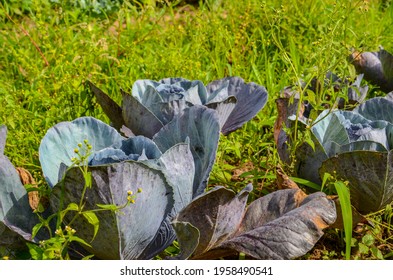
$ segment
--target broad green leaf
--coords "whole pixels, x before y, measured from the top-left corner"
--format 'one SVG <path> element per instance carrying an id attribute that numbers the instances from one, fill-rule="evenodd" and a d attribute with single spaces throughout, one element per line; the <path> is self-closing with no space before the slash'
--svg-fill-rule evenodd
<path id="1" fill-rule="evenodd" d="M 76 203 L 69 203 L 66 208 L 67 209 L 63 210 L 63 212 L 70 211 L 80 211 L 79 205 Z"/>
<path id="2" fill-rule="evenodd" d="M 43 223 L 39 223 L 35 225 L 32 229 L 32 238 L 36 238 L 35 237 L 43 226 Z"/>
<path id="3" fill-rule="evenodd" d="M 81 244 L 82 244 L 87 247 L 91 247 L 91 245 L 87 242 L 81 238 L 80 238 L 77 236 L 72 236 L 69 239 L 69 241 L 73 242 L 71 241 L 77 242 Z"/>
<path id="4" fill-rule="evenodd" d="M 79 212 L 80 210 L 79 205 L 76 203 L 69 203 L 66 208 L 67 209 L 62 210 L 60 213 L 60 220 L 63 220 L 65 215 L 70 211 L 74 211 Z"/>
<path id="5" fill-rule="evenodd" d="M 110 211 L 114 211 L 114 212 L 119 210 L 117 205 L 111 204 L 101 204 L 97 203 L 96 206 L 102 209 L 108 210 Z"/>
<path id="6" fill-rule="evenodd" d="M 29 250 L 29 252 L 33 260 L 42 260 L 43 253 L 43 249 L 39 246 L 37 244 L 31 243 L 26 243 L 27 246 Z"/>
<path id="7" fill-rule="evenodd" d="M 95 238 L 99 229 L 99 220 L 97 216 L 94 212 L 90 211 L 83 211 L 82 214 L 85 219 L 94 227 L 94 234 L 92 240 Z"/>

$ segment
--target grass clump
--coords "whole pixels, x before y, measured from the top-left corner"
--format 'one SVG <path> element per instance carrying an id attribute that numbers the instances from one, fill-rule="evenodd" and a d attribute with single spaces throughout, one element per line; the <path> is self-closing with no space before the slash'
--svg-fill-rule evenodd
<path id="1" fill-rule="evenodd" d="M 44 184 L 38 159 L 38 146 L 48 128 L 61 121 L 69 121 L 81 116 L 93 116 L 107 122 L 107 118 L 84 86 L 86 79 L 93 81 L 117 101 L 121 100 L 120 88 L 129 89 L 137 78 L 157 80 L 167 77 L 181 77 L 206 83 L 229 75 L 238 76 L 265 86 L 270 94 L 268 104 L 255 118 L 241 129 L 227 137 L 222 137 L 210 181 L 211 185 L 224 185 L 239 191 L 247 181 L 255 185 L 254 197 L 258 197 L 275 189 L 275 168 L 280 162 L 273 139 L 273 128 L 277 113 L 275 100 L 283 88 L 290 85 L 298 85 L 300 80 L 309 85 L 314 77 L 321 79 L 329 70 L 341 77 L 355 78 L 355 70 L 346 59 L 352 47 L 359 51 L 376 50 L 381 45 L 387 50 L 393 51 L 393 5 L 388 1 L 357 1 L 311 0 L 267 1 L 249 0 L 229 1 L 209 0 L 189 3 L 182 1 L 130 1 L 97 1 L 101 5 L 86 7 L 67 1 L 15 1 L 0 2 L 0 104 L 0 122 L 8 126 L 9 134 L 5 151 L 15 165 L 29 169 L 40 184 Z M 367 229 L 367 234 L 376 235 L 372 242 L 363 235 L 352 248 L 352 258 L 392 258 L 392 240 L 386 234 L 392 230 L 390 208 L 373 216 L 379 226 Z M 322 258 L 343 258 L 345 249 L 341 232 L 331 232 L 327 236 L 340 245 L 316 247 Z M 316 94 L 305 97 L 304 90 L 299 88 L 302 97 L 318 109 L 326 100 L 330 90 L 321 90 Z"/>

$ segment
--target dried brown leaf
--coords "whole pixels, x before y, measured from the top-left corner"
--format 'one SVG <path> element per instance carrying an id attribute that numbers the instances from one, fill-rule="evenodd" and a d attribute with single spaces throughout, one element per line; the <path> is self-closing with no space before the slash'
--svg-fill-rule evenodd
<path id="1" fill-rule="evenodd" d="M 23 168 L 19 167 L 16 168 L 16 169 L 20 177 L 21 182 L 24 186 L 29 185 L 34 188 L 38 188 L 38 185 L 29 171 Z M 36 210 L 38 207 L 40 200 L 39 192 L 37 191 L 30 191 L 29 193 L 28 191 L 29 204 L 32 209 L 32 210 Z"/>
<path id="2" fill-rule="evenodd" d="M 285 174 L 281 166 L 277 166 L 276 171 L 276 179 L 277 185 L 279 189 L 299 189 L 298 185 Z"/>

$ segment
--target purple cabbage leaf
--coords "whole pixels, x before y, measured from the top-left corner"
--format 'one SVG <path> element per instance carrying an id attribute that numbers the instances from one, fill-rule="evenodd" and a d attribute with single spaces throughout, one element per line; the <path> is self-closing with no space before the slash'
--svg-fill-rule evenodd
<path id="1" fill-rule="evenodd" d="M 245 83 L 244 80 L 238 77 L 229 77 L 209 83 L 206 87 L 201 81 L 195 80 L 189 80 L 182 78 L 165 78 L 159 81 L 155 81 L 146 79 L 135 81 L 130 94 L 122 90 L 123 99 L 121 107 L 107 95 L 97 87 L 93 83 L 89 82 L 91 90 L 96 97 L 97 101 L 111 120 L 116 129 L 125 126 L 128 135 L 143 135 L 150 138 L 173 119 L 175 115 L 181 114 L 185 109 L 197 105 L 208 107 L 217 111 L 221 130 L 221 132 L 225 135 L 239 128 L 246 122 L 252 119 L 266 105 L 268 94 L 265 88 L 254 83 Z M 145 126 L 144 123 L 149 123 L 149 126 Z"/>
<path id="2" fill-rule="evenodd" d="M 299 147 L 296 154 L 297 160 L 296 166 L 297 176 L 320 184 L 325 173 L 333 174 L 342 180 L 348 181 L 351 194 L 352 205 L 362 214 L 367 214 L 380 210 L 393 201 L 393 190 L 391 182 L 393 175 L 391 168 L 391 151 L 393 147 L 393 103 L 389 98 L 377 97 L 368 100 L 356 107 L 353 111 L 335 110 L 322 112 L 313 123 L 307 123 L 311 126 L 312 138 L 315 145 L 314 151 L 307 142 Z"/>
<path id="3" fill-rule="evenodd" d="M 315 244 L 323 234 L 323 229 L 334 223 L 336 219 L 336 211 L 334 202 L 328 199 L 324 193 L 318 192 L 308 196 L 299 189 L 288 189 L 276 191 L 254 201 L 246 207 L 248 195 L 253 188 L 250 184 L 237 194 L 223 187 L 217 187 L 196 198 L 185 208 L 179 213 L 173 223 L 176 230 L 181 251 L 177 259 L 216 259 L 233 255 L 241 252 L 255 259 L 293 259 L 303 255 L 313 248 Z"/>
<path id="4" fill-rule="evenodd" d="M 25 241 L 36 242 L 37 240 L 32 238 L 32 228 L 39 222 L 38 218 L 30 206 L 27 192 L 20 179 L 18 172 L 4 153 L 7 131 L 6 125 L 2 125 L 0 128 L 0 246 L 6 246 L 9 248 L 18 248 L 22 247 Z"/>

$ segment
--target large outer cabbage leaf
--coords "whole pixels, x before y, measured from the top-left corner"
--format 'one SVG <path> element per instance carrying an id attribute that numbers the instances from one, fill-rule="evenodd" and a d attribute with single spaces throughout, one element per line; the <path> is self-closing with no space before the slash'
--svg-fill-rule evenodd
<path id="1" fill-rule="evenodd" d="M 150 259 L 167 247 L 173 242 L 176 237 L 176 235 L 171 224 L 172 219 L 185 207 L 190 203 L 193 197 L 193 187 L 195 168 L 193 157 L 188 144 L 177 144 L 166 151 L 160 158 L 155 161 L 144 161 L 144 164 L 162 171 L 168 183 L 171 187 L 173 192 L 174 205 L 170 212 L 165 219 L 151 244 L 145 249 L 141 256 L 144 259 Z"/>
<path id="2" fill-rule="evenodd" d="M 0 245 L 15 246 L 21 246 L 20 237 L 33 242 L 31 233 L 33 226 L 39 222 L 36 215 L 30 207 L 26 190 L 21 181 L 18 173 L 8 158 L 8 157 L 3 154 L 4 150 L 7 131 L 6 126 L 0 126 Z"/>
<path id="3" fill-rule="evenodd" d="M 276 191 L 254 201 L 245 209 L 248 194 L 253 188 L 249 185 L 238 194 L 222 187 L 218 187 L 194 199 L 186 208 L 181 211 L 174 222 L 174 226 L 177 233 L 181 251 L 178 257 L 180 259 L 188 258 L 193 259 L 214 259 L 242 252 L 254 258 L 261 259 L 290 259 L 302 256 L 311 249 L 323 234 L 323 229 L 332 224 L 336 219 L 335 203 L 328 199 L 324 193 L 318 192 L 308 196 L 298 189 L 289 189 Z"/>
<path id="4" fill-rule="evenodd" d="M 380 152 L 364 150 L 359 150 L 340 154 L 325 161 L 322 165 L 320 171 L 321 177 L 326 172 L 332 174 L 349 182 L 352 205 L 362 214 L 366 214 L 380 210 L 393 201 L 393 160 L 392 151 L 386 152 Z"/>
<path id="5" fill-rule="evenodd" d="M 78 217 L 72 224 L 80 237 L 87 241 L 94 240 L 90 243 L 93 247 L 85 248 L 99 259 L 139 259 L 141 254 L 153 240 L 162 224 L 174 205 L 173 191 L 160 170 L 156 170 L 141 163 L 129 161 L 107 165 L 90 167 L 92 179 L 92 187 L 86 190 L 86 198 L 84 204 L 84 211 L 98 209 L 97 204 L 109 204 L 122 205 L 127 202 L 127 192 L 132 191 L 136 196 L 135 203 L 128 206 L 114 213 L 110 211 L 104 211 L 96 212 L 99 222 L 99 229 L 97 234 L 93 240 L 94 234 L 93 228 L 82 216 L 75 213 Z M 58 210 L 61 204 L 66 206 L 70 203 L 79 204 L 82 191 L 85 185 L 85 181 L 83 175 L 78 167 L 73 167 L 67 171 L 63 179 L 53 189 L 50 201 L 52 208 Z M 69 222 L 72 216 L 66 216 L 65 220 Z M 143 191 L 138 193 L 139 187 Z"/>
<path id="6" fill-rule="evenodd" d="M 216 112 L 203 106 L 196 105 L 186 109 L 183 114 L 177 116 L 169 123 L 165 126 L 153 137 L 153 141 L 157 144 L 161 151 L 165 151 L 177 143 L 185 142 L 189 138 L 191 152 L 194 158 L 195 166 L 195 174 L 193 186 L 193 197 L 194 197 L 200 194 L 205 190 L 209 176 L 215 160 L 220 134 L 220 130 L 218 116 Z"/>
<path id="7" fill-rule="evenodd" d="M 374 121 L 383 120 L 389 122 L 393 124 L 393 100 L 387 98 L 379 97 L 374 98 L 370 99 L 356 107 L 354 111 L 365 118 Z"/>
<path id="8" fill-rule="evenodd" d="M 60 173 L 61 165 L 69 166 L 73 165 L 71 159 L 76 156 L 73 150 L 86 139 L 92 147 L 92 152 L 98 151 L 109 147 L 116 148 L 120 148 L 124 139 L 115 129 L 100 121 L 91 117 L 82 117 L 70 122 L 62 122 L 49 129 L 42 140 L 39 149 L 39 158 L 44 175 L 47 182 L 52 187 L 60 180 L 63 174 Z"/>
<path id="9" fill-rule="evenodd" d="M 255 117 L 260 110 L 265 106 L 268 98 L 268 93 L 264 87 L 252 82 L 246 84 L 243 79 L 239 77 L 229 77 L 214 81 L 208 84 L 207 88 L 209 95 L 214 97 L 212 100 L 216 99 L 219 95 L 229 96 L 233 96 L 238 100 L 235 107 L 222 127 L 221 131 L 225 135 L 240 128 L 245 123 Z"/>

